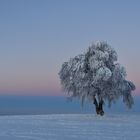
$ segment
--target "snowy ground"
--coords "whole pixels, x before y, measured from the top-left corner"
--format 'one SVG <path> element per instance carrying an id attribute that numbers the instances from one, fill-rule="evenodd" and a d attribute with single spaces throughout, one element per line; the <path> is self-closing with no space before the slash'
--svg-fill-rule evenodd
<path id="1" fill-rule="evenodd" d="M 69 114 L 65 115 L 63 114 L 59 115 L 40 115 L 18 116 L 0 116 L 0 140 L 140 140 L 140 114 L 133 114 L 129 115 L 123 114 L 115 114 L 109 115 L 109 114 L 102 117 L 97 116 L 93 114 Z"/>

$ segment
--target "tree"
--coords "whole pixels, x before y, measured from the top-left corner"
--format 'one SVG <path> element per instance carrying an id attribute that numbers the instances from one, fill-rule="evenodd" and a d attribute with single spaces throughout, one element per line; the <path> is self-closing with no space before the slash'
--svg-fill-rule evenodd
<path id="1" fill-rule="evenodd" d="M 134 102 L 131 94 L 132 90 L 135 90 L 135 86 L 132 82 L 125 79 L 126 77 L 126 73 L 125 68 L 118 63 L 117 62 L 117 54 L 115 50 L 109 45 L 105 42 L 99 42 L 91 45 L 84 54 L 81 54 L 75 57 L 70 59 L 68 62 L 64 62 L 60 71 L 59 74 L 61 81 L 62 86 L 65 91 L 73 98 L 74 97 L 78 97 L 82 100 L 82 105 L 86 98 L 87 99 L 92 101 L 95 105 L 96 109 L 96 113 L 102 115 L 104 114 L 103 107 L 104 102 L 108 101 L 109 106 L 111 106 L 111 103 L 116 101 L 120 98 L 118 97 L 123 97 L 123 101 L 126 105 L 130 109 L 133 103 Z"/>

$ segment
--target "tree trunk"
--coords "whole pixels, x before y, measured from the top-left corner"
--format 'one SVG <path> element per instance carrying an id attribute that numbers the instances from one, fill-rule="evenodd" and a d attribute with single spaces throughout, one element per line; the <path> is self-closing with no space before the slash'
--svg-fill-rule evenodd
<path id="1" fill-rule="evenodd" d="M 97 114 L 103 116 L 104 115 L 103 106 L 103 102 L 102 98 L 99 102 L 99 105 L 95 97 L 94 98 L 94 102 L 93 102 L 95 106 L 96 112 Z"/>
<path id="2" fill-rule="evenodd" d="M 103 100 L 101 99 L 100 103 L 99 101 L 99 105 L 100 115 L 103 116 L 104 115 L 103 106 Z"/>

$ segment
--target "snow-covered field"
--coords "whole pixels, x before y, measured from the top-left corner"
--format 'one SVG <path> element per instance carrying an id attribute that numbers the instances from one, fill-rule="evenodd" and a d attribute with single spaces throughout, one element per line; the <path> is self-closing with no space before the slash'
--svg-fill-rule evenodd
<path id="1" fill-rule="evenodd" d="M 0 140 L 140 140 L 140 114 L 111 114 L 113 115 L 108 114 L 102 117 L 97 116 L 93 114 L 58 114 L 56 115 L 38 115 L 16 116 L 0 116 Z"/>

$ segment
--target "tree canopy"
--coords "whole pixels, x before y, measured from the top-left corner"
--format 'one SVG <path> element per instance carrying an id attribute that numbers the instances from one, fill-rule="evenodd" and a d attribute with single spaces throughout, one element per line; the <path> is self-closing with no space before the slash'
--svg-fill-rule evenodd
<path id="1" fill-rule="evenodd" d="M 89 47 L 85 53 L 78 55 L 73 58 L 71 58 L 68 62 L 64 62 L 60 71 L 59 74 L 61 81 L 62 86 L 65 91 L 70 95 L 70 97 L 80 97 L 83 103 L 86 99 L 92 100 L 94 96 L 98 97 L 99 100 L 102 99 L 105 101 L 108 101 L 109 105 L 111 105 L 111 103 L 116 101 L 119 97 L 123 97 L 123 101 L 126 105 L 126 106 L 130 108 L 132 106 L 133 102 L 133 98 L 131 94 L 132 90 L 135 90 L 135 85 L 130 81 L 126 80 L 126 73 L 125 68 L 118 63 L 117 62 L 117 54 L 115 50 L 108 44 L 105 42 L 99 42 L 95 44 L 93 44 Z"/>

